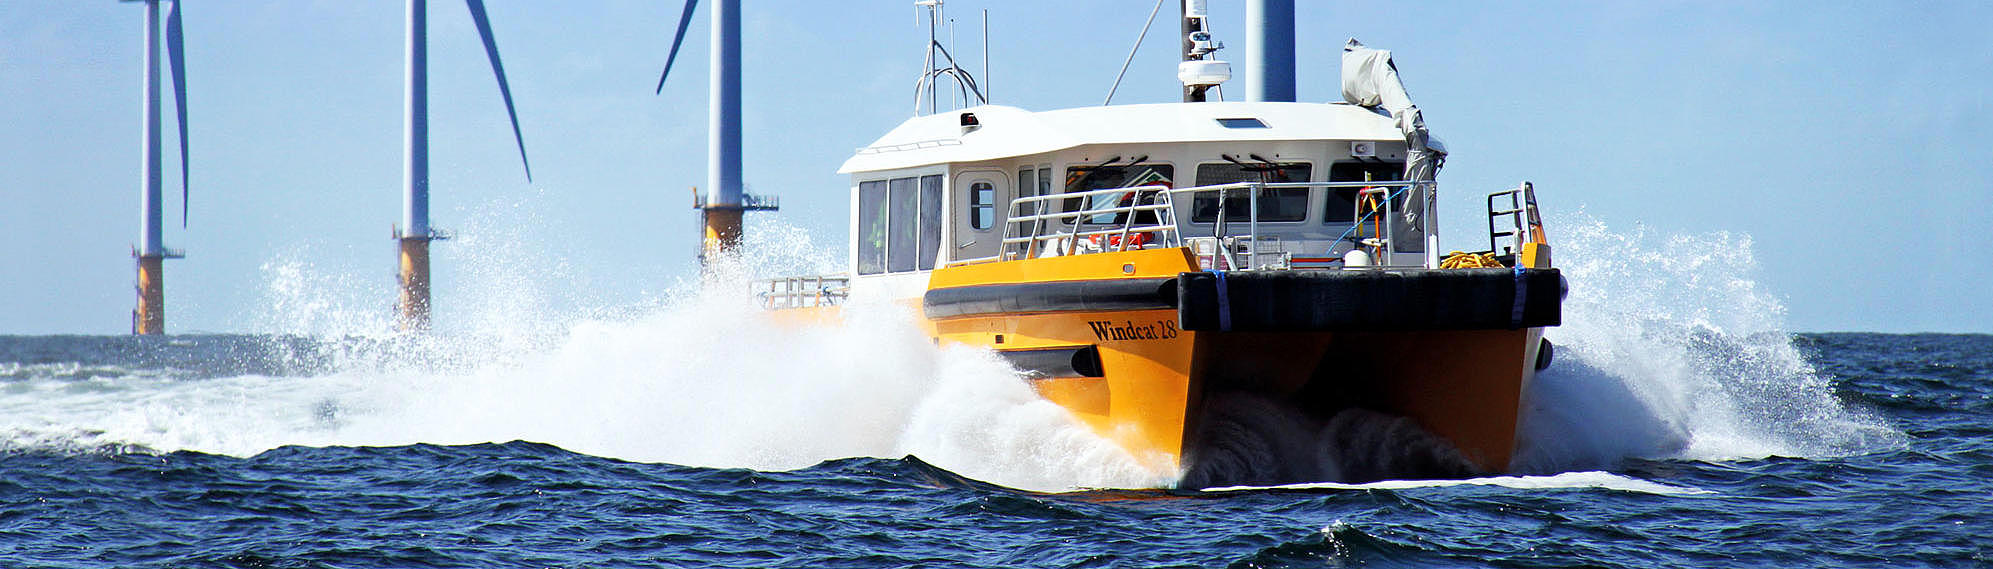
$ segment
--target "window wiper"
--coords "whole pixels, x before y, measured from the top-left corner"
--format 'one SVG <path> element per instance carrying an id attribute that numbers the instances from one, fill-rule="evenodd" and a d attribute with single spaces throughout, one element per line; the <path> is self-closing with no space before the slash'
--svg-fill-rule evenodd
<path id="1" fill-rule="evenodd" d="M 1147 154 L 1129 160 L 1126 165 L 1117 166 L 1116 163 L 1122 160 L 1122 156 L 1115 156 L 1095 165 L 1076 167 L 1084 172 L 1078 179 L 1070 181 L 1067 185 L 1067 192 L 1077 191 L 1074 188 L 1088 188 L 1090 184 L 1097 176 L 1109 173 L 1120 173 L 1125 171 L 1126 167 L 1135 165 L 1148 158 Z"/>

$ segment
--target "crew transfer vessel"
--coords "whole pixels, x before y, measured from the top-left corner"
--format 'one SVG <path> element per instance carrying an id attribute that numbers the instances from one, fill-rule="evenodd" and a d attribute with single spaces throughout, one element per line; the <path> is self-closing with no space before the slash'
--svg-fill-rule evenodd
<path id="1" fill-rule="evenodd" d="M 821 310 L 861 298 L 897 299 L 920 314 L 937 341 L 987 347 L 1007 360 L 1038 393 L 1152 467 L 1176 471 L 1183 487 L 1467 476 L 1508 470 L 1526 386 L 1551 357 L 1541 330 L 1559 324 L 1563 289 L 1529 183 L 1495 192 L 1486 199 L 1489 235 L 1472 238 L 1474 251 L 1442 254 L 1438 238 L 1438 172 L 1446 154 L 1406 94 L 1389 54 L 1351 40 L 1343 51 L 1343 100 L 1329 102 L 1217 101 L 1209 88 L 1229 76 L 1228 65 L 1212 57 L 1200 1 L 1191 0 L 1184 26 L 1210 49 L 1188 51 L 1179 70 L 1187 102 L 1115 105 L 1036 112 L 985 103 L 936 112 L 931 80 L 967 76 L 944 57 L 922 80 L 930 105 L 845 161 L 851 199 L 849 273 L 778 279 L 758 285 L 767 305 L 776 310 Z M 969 103 L 981 103 L 969 80 Z"/>

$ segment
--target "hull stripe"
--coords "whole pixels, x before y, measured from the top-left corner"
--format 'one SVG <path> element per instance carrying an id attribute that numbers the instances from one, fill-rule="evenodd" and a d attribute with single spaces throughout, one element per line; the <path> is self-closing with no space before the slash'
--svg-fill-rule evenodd
<path id="1" fill-rule="evenodd" d="M 969 286 L 929 290 L 923 297 L 923 311 L 928 319 L 939 319 L 988 314 L 1175 309 L 1178 297 L 1175 277 L 1072 281 L 1057 281 Z"/>

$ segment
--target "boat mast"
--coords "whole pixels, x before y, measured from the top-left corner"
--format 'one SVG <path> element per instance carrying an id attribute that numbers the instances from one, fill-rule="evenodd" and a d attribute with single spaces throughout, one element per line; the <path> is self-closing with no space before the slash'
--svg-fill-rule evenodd
<path id="1" fill-rule="evenodd" d="M 1224 45 L 1212 39 L 1209 29 L 1206 0 L 1183 0 L 1180 6 L 1181 52 L 1182 58 L 1178 65 L 1178 77 L 1183 86 L 1183 102 L 1206 102 L 1207 91 L 1230 78 L 1230 65 L 1211 56 Z"/>

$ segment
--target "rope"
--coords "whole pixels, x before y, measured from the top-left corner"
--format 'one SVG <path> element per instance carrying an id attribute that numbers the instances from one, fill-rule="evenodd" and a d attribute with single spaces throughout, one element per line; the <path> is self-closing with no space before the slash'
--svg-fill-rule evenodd
<path id="1" fill-rule="evenodd" d="M 1467 253 L 1459 251 L 1453 251 L 1441 262 L 1440 269 L 1494 268 L 1505 268 L 1492 252 L 1476 253 Z"/>

